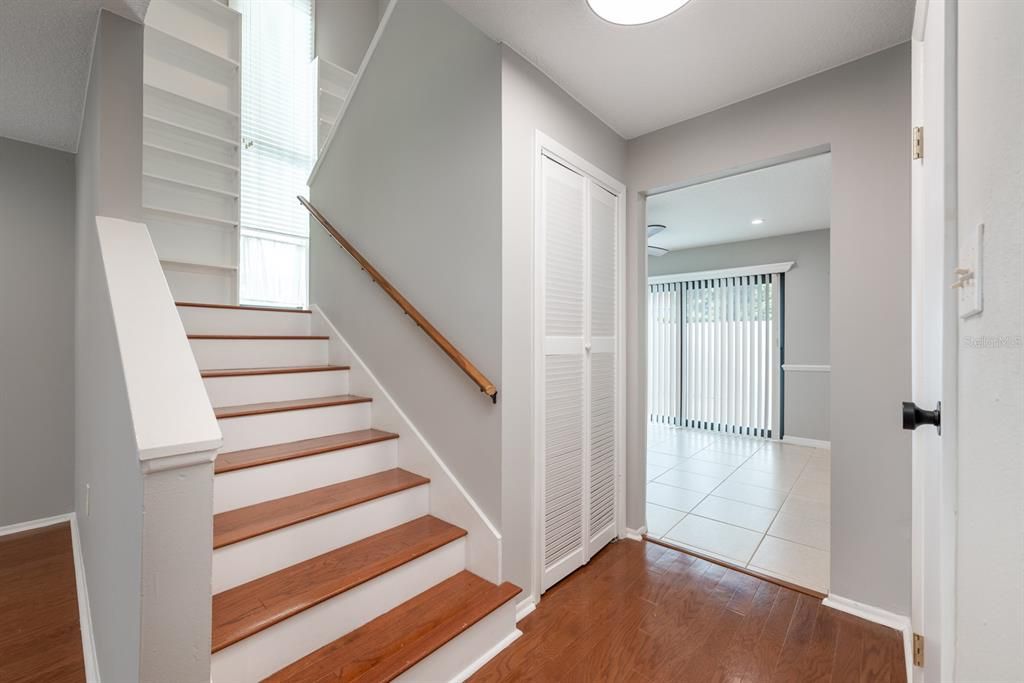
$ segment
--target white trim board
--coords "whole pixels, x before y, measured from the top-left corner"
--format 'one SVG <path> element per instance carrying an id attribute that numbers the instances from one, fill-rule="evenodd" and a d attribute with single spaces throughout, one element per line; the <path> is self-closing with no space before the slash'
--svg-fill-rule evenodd
<path id="1" fill-rule="evenodd" d="M 58 515 L 31 520 L 0 527 L 0 536 L 7 535 L 44 527 L 51 526 L 65 522 L 70 522 L 74 513 L 66 513 Z"/>
<path id="2" fill-rule="evenodd" d="M 532 613 L 536 608 L 536 601 L 532 595 L 527 595 L 524 599 L 519 602 L 516 607 L 516 623 L 517 623 Z"/>
<path id="3" fill-rule="evenodd" d="M 830 441 L 814 439 L 796 436 L 784 435 L 782 438 L 781 442 L 801 446 L 822 449 L 831 449 L 831 445 Z"/>
<path id="4" fill-rule="evenodd" d="M 861 618 L 901 632 L 903 640 L 906 669 L 906 681 L 913 681 L 912 643 L 913 637 L 911 621 L 909 617 L 896 614 L 891 612 L 830 593 L 822 602 L 823 605 Z"/>
<path id="5" fill-rule="evenodd" d="M 64 523 L 70 523 L 73 559 L 82 646 L 86 683 L 100 683 L 91 618 L 91 613 L 76 513 L 72 512 L 0 527 L 0 536 L 8 535 Z"/>
<path id="6" fill-rule="evenodd" d="M 721 278 L 783 273 L 788 272 L 796 263 L 792 262 L 787 262 L 702 271 L 652 276 L 648 277 L 648 284 L 670 283 L 703 280 Z"/>
<path id="7" fill-rule="evenodd" d="M 625 531 L 625 538 L 632 540 L 638 541 L 642 541 L 645 534 L 647 534 L 647 528 L 645 525 L 635 529 L 627 528 Z"/>
<path id="8" fill-rule="evenodd" d="M 79 532 L 76 513 L 71 513 L 70 517 L 72 538 L 73 558 L 75 568 L 77 597 L 84 663 L 86 678 L 86 683 L 100 683 L 100 678 L 91 618 L 91 610 Z"/>
<path id="9" fill-rule="evenodd" d="M 483 578 L 497 584 L 502 583 L 502 535 L 400 406 L 319 306 L 312 303 L 314 333 L 326 333 L 329 337 L 329 360 L 333 363 L 349 365 L 350 384 L 352 392 L 370 396 L 375 400 L 372 411 L 373 427 L 399 433 L 398 462 L 400 466 L 430 478 L 430 510 L 432 514 L 466 529 L 468 533 L 466 567 Z M 361 381 L 367 382 L 363 387 L 358 387 Z"/>
<path id="10" fill-rule="evenodd" d="M 480 669 L 522 635 L 522 631 L 516 629 L 489 650 L 482 655 L 465 669 L 459 673 L 452 679 L 451 683 L 461 683 L 467 680 Z"/>
<path id="11" fill-rule="evenodd" d="M 823 364 L 793 364 L 785 363 L 781 365 L 784 372 L 831 372 L 831 365 Z"/>

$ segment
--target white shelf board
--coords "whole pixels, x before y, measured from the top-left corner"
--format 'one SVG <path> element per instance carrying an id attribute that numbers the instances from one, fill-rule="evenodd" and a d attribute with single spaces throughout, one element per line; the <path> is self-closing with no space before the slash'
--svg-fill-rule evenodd
<path id="1" fill-rule="evenodd" d="M 239 167 L 184 152 L 167 147 L 150 143 L 144 143 L 144 147 L 161 152 L 170 154 L 225 169 L 226 170 L 237 173 L 239 172 Z"/>
<path id="2" fill-rule="evenodd" d="M 153 180 L 181 186 L 237 200 L 240 197 L 238 193 L 223 190 L 207 186 L 200 185 L 164 176 L 155 175 L 150 173 L 143 173 L 143 177 Z"/>
<path id="3" fill-rule="evenodd" d="M 169 266 L 175 266 L 193 268 L 198 268 L 210 270 L 233 272 L 237 271 L 238 267 L 234 265 L 226 264 L 205 263 L 201 262 L 172 259 L 160 258 L 160 263 Z"/>
<path id="4" fill-rule="evenodd" d="M 168 208 L 149 205 L 143 205 L 143 210 L 173 216 L 175 216 L 193 221 L 202 222 L 235 228 L 239 226 L 238 221 L 196 214 Z"/>
<path id="5" fill-rule="evenodd" d="M 211 133 L 205 132 L 192 127 L 147 114 L 144 118 L 160 124 L 180 130 L 187 133 L 221 142 L 234 148 L 239 148 L 240 142 Z"/>
<path id="6" fill-rule="evenodd" d="M 146 32 L 152 32 L 160 39 L 170 42 L 182 49 L 214 62 L 226 68 L 239 69 L 239 62 L 226 56 L 220 55 L 190 42 L 168 32 L 162 30 L 151 25 L 147 25 Z"/>
<path id="7" fill-rule="evenodd" d="M 200 107 L 234 119 L 240 119 L 240 114 L 221 107 L 196 100 L 176 92 L 155 85 L 151 83 L 145 83 L 144 86 L 157 92 L 164 95 L 181 100 L 197 107 Z"/>

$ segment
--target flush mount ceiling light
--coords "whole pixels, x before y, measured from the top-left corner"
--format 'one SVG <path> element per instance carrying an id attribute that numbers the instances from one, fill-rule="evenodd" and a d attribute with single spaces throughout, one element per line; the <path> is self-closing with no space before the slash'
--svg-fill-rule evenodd
<path id="1" fill-rule="evenodd" d="M 664 248 L 648 245 L 647 248 L 647 256 L 660 256 L 666 254 L 669 250 Z"/>
<path id="2" fill-rule="evenodd" d="M 637 25 L 649 23 L 668 16 L 686 4 L 690 0 L 587 0 L 590 9 L 601 18 L 611 23 L 622 25 Z"/>
<path id="3" fill-rule="evenodd" d="M 666 226 L 662 224 L 651 224 L 647 226 L 647 237 L 650 238 L 658 234 L 666 229 Z"/>
<path id="4" fill-rule="evenodd" d="M 756 218 L 751 221 L 752 226 L 753 225 L 760 225 L 764 223 L 766 221 L 762 218 Z"/>

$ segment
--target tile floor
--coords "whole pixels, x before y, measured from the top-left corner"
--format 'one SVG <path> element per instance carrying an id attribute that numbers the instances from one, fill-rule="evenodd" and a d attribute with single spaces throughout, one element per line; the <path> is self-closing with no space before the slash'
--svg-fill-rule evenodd
<path id="1" fill-rule="evenodd" d="M 830 451 L 747 437 L 651 424 L 648 431 L 647 535 L 750 570 L 821 592 L 828 593 L 830 525 Z"/>

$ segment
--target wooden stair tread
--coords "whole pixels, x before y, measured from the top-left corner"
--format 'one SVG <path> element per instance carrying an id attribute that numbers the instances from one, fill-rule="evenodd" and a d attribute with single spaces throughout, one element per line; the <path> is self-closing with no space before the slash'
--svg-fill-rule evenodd
<path id="1" fill-rule="evenodd" d="M 311 314 L 312 311 L 308 309 L 275 307 L 220 304 L 188 302 L 176 302 L 175 305 L 179 307 L 189 307 L 253 311 L 280 312 Z"/>
<path id="2" fill-rule="evenodd" d="M 346 371 L 351 367 L 346 365 L 321 365 L 319 366 L 297 366 L 261 368 L 221 369 L 204 370 L 200 372 L 202 378 L 211 378 L 264 375 L 285 374 Z"/>
<path id="3" fill-rule="evenodd" d="M 213 548 L 218 548 L 372 500 L 411 488 L 429 483 L 429 479 L 398 468 L 374 474 L 233 510 L 218 513 L 214 516 Z"/>
<path id="4" fill-rule="evenodd" d="M 519 593 L 522 589 L 510 583 L 495 585 L 467 571 L 462 571 L 346 635 L 324 646 L 264 680 L 275 683 L 297 683 L 307 681 L 322 683 L 363 683 L 392 680 L 475 624 Z"/>
<path id="5" fill-rule="evenodd" d="M 398 434 L 372 429 L 366 429 L 342 433 L 261 447 L 218 454 L 215 463 L 215 474 L 223 473 L 303 457 L 345 449 L 398 438 Z"/>
<path id="6" fill-rule="evenodd" d="M 445 545 L 465 535 L 465 530 L 428 515 L 217 594 L 213 599 L 212 651 L 216 652 L 304 610 L 331 598 Z"/>
<path id="7" fill-rule="evenodd" d="M 341 395 L 271 402 L 219 407 L 213 408 L 216 419 L 222 419 L 272 413 L 368 402 L 372 401 L 372 398 L 346 394 Z"/>
<path id="8" fill-rule="evenodd" d="M 293 340 L 303 341 L 324 340 L 328 340 L 330 336 L 322 335 L 238 335 L 216 334 L 190 334 L 186 336 L 190 340 Z"/>

